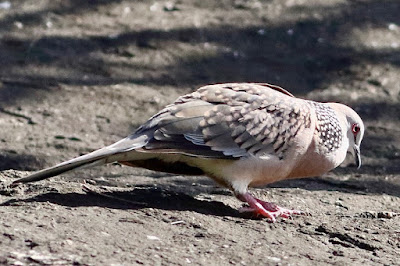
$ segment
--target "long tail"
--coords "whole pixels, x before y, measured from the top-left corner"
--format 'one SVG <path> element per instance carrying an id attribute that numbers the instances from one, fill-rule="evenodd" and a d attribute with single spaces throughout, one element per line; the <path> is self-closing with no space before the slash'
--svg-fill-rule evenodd
<path id="1" fill-rule="evenodd" d="M 26 177 L 15 180 L 12 184 L 33 182 L 38 181 L 61 174 L 68 171 L 79 168 L 101 165 L 118 161 L 128 154 L 126 152 L 134 150 L 136 148 L 143 146 L 144 141 L 139 138 L 125 138 L 111 145 L 82 156 L 72 159 L 49 168 L 44 169 L 37 172 Z"/>
<path id="2" fill-rule="evenodd" d="M 18 179 L 12 183 L 14 184 L 21 183 L 25 183 L 38 181 L 58 175 L 63 173 L 77 168 L 86 167 L 105 164 L 115 161 L 112 157 L 113 154 L 106 150 L 100 149 L 88 154 L 78 157 L 48 168 L 39 171 L 26 177 Z"/>

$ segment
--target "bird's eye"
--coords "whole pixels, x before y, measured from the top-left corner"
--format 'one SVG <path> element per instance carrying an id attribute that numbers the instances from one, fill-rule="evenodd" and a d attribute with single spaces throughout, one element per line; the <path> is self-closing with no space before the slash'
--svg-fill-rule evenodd
<path id="1" fill-rule="evenodd" d="M 353 134 L 358 134 L 360 130 L 360 126 L 357 124 L 353 124 L 352 126 L 352 130 Z"/>

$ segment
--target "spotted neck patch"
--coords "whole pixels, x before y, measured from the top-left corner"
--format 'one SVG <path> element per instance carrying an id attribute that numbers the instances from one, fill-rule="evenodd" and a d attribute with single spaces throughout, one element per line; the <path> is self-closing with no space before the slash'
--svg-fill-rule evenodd
<path id="1" fill-rule="evenodd" d="M 343 136 L 339 121 L 333 109 L 327 105 L 315 102 L 311 102 L 315 109 L 316 117 L 317 117 L 316 128 L 319 138 L 319 145 L 327 150 L 327 152 L 332 152 L 338 149 L 341 145 Z"/>

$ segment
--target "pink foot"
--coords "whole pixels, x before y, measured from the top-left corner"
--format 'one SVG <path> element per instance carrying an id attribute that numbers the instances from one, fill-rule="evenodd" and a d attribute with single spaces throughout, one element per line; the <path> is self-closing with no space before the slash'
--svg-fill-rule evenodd
<path id="1" fill-rule="evenodd" d="M 297 210 L 292 210 L 280 207 L 273 203 L 263 201 L 255 198 L 249 193 L 242 194 L 238 194 L 237 197 L 240 200 L 249 204 L 249 207 L 243 207 L 239 209 L 239 212 L 246 213 L 252 213 L 256 217 L 264 217 L 269 218 L 271 222 L 275 222 L 277 217 L 289 218 L 293 215 L 307 215 L 307 213 Z"/>

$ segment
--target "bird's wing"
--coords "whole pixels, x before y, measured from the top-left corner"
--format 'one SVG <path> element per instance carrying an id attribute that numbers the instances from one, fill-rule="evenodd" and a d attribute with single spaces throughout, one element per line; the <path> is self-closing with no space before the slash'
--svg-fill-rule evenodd
<path id="1" fill-rule="evenodd" d="M 268 84 L 246 84 L 235 83 L 231 84 L 212 85 L 203 87 L 192 93 L 181 97 L 173 104 L 168 106 L 153 117 L 128 138 L 133 140 L 142 135 L 148 136 L 139 150 L 147 152 L 168 153 L 180 153 L 198 157 L 221 158 L 236 158 L 250 156 L 275 155 L 282 158 L 297 134 L 301 129 L 309 127 L 311 123 L 309 105 L 304 101 L 295 98 L 289 93 L 278 87 L 273 87 Z"/>

